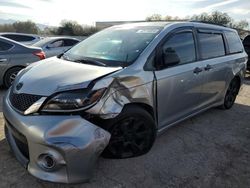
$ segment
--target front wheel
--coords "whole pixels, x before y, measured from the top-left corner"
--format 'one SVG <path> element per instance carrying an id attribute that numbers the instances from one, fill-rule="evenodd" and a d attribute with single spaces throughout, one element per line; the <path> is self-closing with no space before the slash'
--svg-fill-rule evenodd
<path id="1" fill-rule="evenodd" d="M 156 133 L 156 129 L 154 121 L 152 117 L 148 112 L 141 108 L 134 105 L 125 107 L 119 116 L 109 121 L 107 125 L 109 127 L 108 130 L 111 134 L 111 138 L 109 144 L 106 148 L 103 153 L 103 157 L 108 158 L 127 158 L 139 156 L 144 154 L 148 152 L 151 148 L 154 142 Z"/>
<path id="2" fill-rule="evenodd" d="M 21 67 L 14 67 L 12 68 L 6 71 L 8 72 L 5 73 L 4 80 L 4 85 L 7 89 L 8 88 L 11 86 L 20 70 L 24 69 Z"/>
<path id="3" fill-rule="evenodd" d="M 240 87 L 240 81 L 236 78 L 234 78 L 230 83 L 226 92 L 225 98 L 224 99 L 224 103 L 221 107 L 224 109 L 229 109 L 233 106 L 239 91 Z"/>

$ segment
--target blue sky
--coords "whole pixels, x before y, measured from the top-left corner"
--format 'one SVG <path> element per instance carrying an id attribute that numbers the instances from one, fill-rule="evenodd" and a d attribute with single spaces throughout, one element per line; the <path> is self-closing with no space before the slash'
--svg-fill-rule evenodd
<path id="1" fill-rule="evenodd" d="M 94 24 L 95 21 L 102 21 L 133 20 L 143 20 L 148 16 L 155 13 L 166 15 L 184 17 L 189 15 L 198 14 L 204 12 L 210 13 L 211 12 L 217 10 L 227 13 L 236 20 L 244 19 L 250 22 L 250 0 L 122 0 L 124 1 L 116 0 L 61 0 L 0 0 L 0 18 L 5 19 L 26 20 L 28 19 L 39 23 L 51 25 L 59 25 L 60 21 L 64 19 L 77 21 L 81 24 Z"/>

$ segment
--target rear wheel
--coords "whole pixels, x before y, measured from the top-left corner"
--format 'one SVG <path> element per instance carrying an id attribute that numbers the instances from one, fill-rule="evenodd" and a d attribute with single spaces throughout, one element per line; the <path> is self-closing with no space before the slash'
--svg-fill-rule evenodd
<path id="1" fill-rule="evenodd" d="M 126 158 L 139 156 L 144 154 L 148 152 L 151 148 L 155 140 L 156 130 L 154 121 L 152 117 L 148 112 L 141 108 L 133 105 L 134 106 L 127 106 L 118 117 L 108 122 L 109 129 L 108 129 L 111 134 L 111 138 L 109 144 L 106 148 L 103 153 L 103 157 L 110 158 Z"/>
<path id="2" fill-rule="evenodd" d="M 22 67 L 14 67 L 12 68 L 6 71 L 8 72 L 5 73 L 4 80 L 4 86 L 7 88 L 9 88 L 12 84 L 14 81 L 19 71 L 23 69 Z"/>
<path id="3" fill-rule="evenodd" d="M 229 85 L 224 99 L 224 103 L 221 107 L 224 109 L 229 109 L 233 106 L 239 91 L 240 87 L 240 81 L 236 78 L 234 78 L 230 83 Z"/>

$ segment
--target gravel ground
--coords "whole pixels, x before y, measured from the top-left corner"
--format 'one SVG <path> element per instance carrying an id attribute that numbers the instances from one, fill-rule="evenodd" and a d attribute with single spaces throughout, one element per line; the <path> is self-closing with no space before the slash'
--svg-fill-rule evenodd
<path id="1" fill-rule="evenodd" d="M 2 112 L 0 115 L 0 187 L 21 187 L 25 188 L 30 187 L 82 187 L 86 188 L 91 187 L 113 187 L 117 188 L 124 187 L 219 187 L 235 187 L 246 188 L 250 187 L 250 83 L 250 76 L 247 76 L 246 82 L 237 99 L 235 106 L 230 110 L 225 111 L 217 109 L 212 109 L 181 123 L 177 126 L 172 127 L 158 138 L 150 152 L 143 156 L 135 158 L 119 160 L 111 160 L 100 158 L 96 167 L 93 179 L 88 183 L 73 185 L 65 185 L 49 183 L 38 180 L 28 174 L 26 170 L 21 167 L 10 152 L 3 134 L 3 125 Z M 4 94 L 5 90 L 0 90 L 0 97 Z"/>

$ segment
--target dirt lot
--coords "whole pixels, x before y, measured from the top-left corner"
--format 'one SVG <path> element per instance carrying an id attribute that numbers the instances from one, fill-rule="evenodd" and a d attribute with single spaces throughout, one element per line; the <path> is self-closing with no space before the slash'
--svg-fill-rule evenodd
<path id="1" fill-rule="evenodd" d="M 21 187 L 25 188 L 30 187 L 103 187 L 181 187 L 250 187 L 250 77 L 249 75 L 243 89 L 238 96 L 235 106 L 231 110 L 225 111 L 217 109 L 212 109 L 186 121 L 177 126 L 171 128 L 157 139 L 151 151 L 146 155 L 136 158 L 120 160 L 114 160 L 100 159 L 97 165 L 93 179 L 88 183 L 77 185 L 62 185 L 49 183 L 38 180 L 29 175 L 26 170 L 21 167 L 10 152 L 3 134 L 3 121 L 1 112 L 0 127 L 0 187 Z M 3 95 L 5 91 L 1 90 L 0 95 Z"/>

